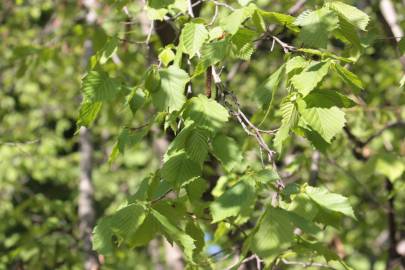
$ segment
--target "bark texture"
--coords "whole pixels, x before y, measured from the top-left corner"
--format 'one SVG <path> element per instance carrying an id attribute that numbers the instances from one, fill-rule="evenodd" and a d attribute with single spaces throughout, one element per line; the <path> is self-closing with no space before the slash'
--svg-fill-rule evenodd
<path id="1" fill-rule="evenodd" d="M 85 259 L 84 264 L 84 270 L 96 270 L 100 268 L 100 263 L 97 254 L 92 248 L 92 231 L 95 224 L 95 210 L 93 204 L 93 200 L 94 190 L 92 180 L 92 165 L 93 147 L 91 137 L 91 133 L 89 129 L 85 127 L 81 127 L 79 136 L 80 136 L 79 142 L 80 146 L 80 171 L 79 194 L 78 206 L 79 226 L 80 237 L 83 241 L 83 250 Z M 84 0 L 83 5 L 87 8 L 86 21 L 87 25 L 93 25 L 96 23 L 97 15 L 96 10 L 99 4 L 98 4 L 97 0 Z M 92 40 L 87 39 L 84 44 L 85 50 L 82 63 L 83 68 L 86 67 L 93 52 Z"/>
<path id="2" fill-rule="evenodd" d="M 99 263 L 97 255 L 92 249 L 92 231 L 95 221 L 95 212 L 93 206 L 93 197 L 94 191 L 92 183 L 92 161 L 93 147 L 91 141 L 91 135 L 89 129 L 82 127 L 80 131 L 80 172 L 79 195 L 78 209 L 79 221 L 79 226 L 80 236 L 83 241 L 83 246 L 85 258 L 84 269 L 87 270 L 95 270 L 99 269 Z"/>

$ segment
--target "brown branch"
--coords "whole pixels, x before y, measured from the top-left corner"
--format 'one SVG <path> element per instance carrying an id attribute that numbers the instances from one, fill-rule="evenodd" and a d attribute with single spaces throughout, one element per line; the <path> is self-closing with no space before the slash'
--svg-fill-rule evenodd
<path id="1" fill-rule="evenodd" d="M 211 90 L 212 84 L 212 66 L 209 66 L 206 71 L 206 75 L 205 88 L 205 95 L 209 98 L 211 98 L 212 92 L 212 88 Z"/>
<path id="2" fill-rule="evenodd" d="M 394 205 L 395 199 L 394 194 L 393 196 L 394 191 L 394 187 L 392 183 L 389 179 L 385 179 L 385 187 L 389 197 L 388 202 L 388 225 L 389 239 L 388 258 L 386 264 L 386 270 L 396 269 L 396 268 L 400 262 L 397 260 L 400 256 L 396 249 L 397 243 L 396 234 L 397 236 L 397 231 L 395 211 Z"/>

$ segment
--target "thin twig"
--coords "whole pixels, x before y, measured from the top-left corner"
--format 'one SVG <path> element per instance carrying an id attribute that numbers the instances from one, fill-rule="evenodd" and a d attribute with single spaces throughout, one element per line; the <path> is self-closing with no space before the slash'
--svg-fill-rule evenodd
<path id="1" fill-rule="evenodd" d="M 225 3 L 216 1 L 214 0 L 207 0 L 212 2 L 217 6 L 222 6 L 227 8 L 231 10 L 232 11 L 236 10 L 231 6 Z"/>
<path id="2" fill-rule="evenodd" d="M 170 189 L 165 192 L 165 193 L 151 201 L 151 204 L 153 204 L 157 202 L 162 200 L 163 199 L 170 193 L 174 190 Z"/>
<path id="3" fill-rule="evenodd" d="M 296 51 L 296 48 L 295 47 L 288 44 L 282 41 L 278 38 L 275 36 L 271 36 L 273 40 L 274 41 L 278 43 L 283 49 L 285 53 L 287 53 L 291 51 Z"/>
<path id="4" fill-rule="evenodd" d="M 230 270 L 235 268 L 237 266 L 242 265 L 250 261 L 255 260 L 259 260 L 261 261 L 256 254 L 254 254 L 252 255 L 247 258 L 246 258 L 240 262 L 235 263 L 230 266 L 226 268 L 226 270 Z"/>
<path id="5" fill-rule="evenodd" d="M 221 93 L 224 105 L 226 106 L 231 115 L 235 117 L 241 125 L 245 132 L 249 135 L 255 138 L 259 146 L 260 150 L 265 152 L 267 156 L 268 161 L 272 166 L 275 171 L 277 171 L 277 167 L 275 161 L 275 151 L 271 150 L 265 141 L 261 133 L 272 134 L 274 133 L 274 131 L 262 130 L 258 128 L 252 123 L 250 121 L 240 108 L 239 102 L 237 98 L 232 91 L 227 90 L 223 84 L 219 76 L 216 74 L 215 67 L 212 68 L 214 80 L 217 89 L 222 89 L 222 93 Z M 277 187 L 280 192 L 285 186 L 281 178 L 277 183 Z M 227 98 L 230 99 L 228 102 Z"/>
<path id="6" fill-rule="evenodd" d="M 219 9 L 218 5 L 215 5 L 214 17 L 213 15 L 212 19 L 208 25 L 210 26 L 213 25 L 217 18 L 218 17 Z"/>
<path id="7" fill-rule="evenodd" d="M 188 12 L 191 18 L 194 18 L 195 16 L 193 10 L 193 5 L 191 1 L 192 0 L 188 0 Z"/>
<path id="8" fill-rule="evenodd" d="M 154 30 L 154 22 L 152 19 L 151 23 L 147 36 L 145 42 L 145 44 L 149 44 L 153 30 Z"/>

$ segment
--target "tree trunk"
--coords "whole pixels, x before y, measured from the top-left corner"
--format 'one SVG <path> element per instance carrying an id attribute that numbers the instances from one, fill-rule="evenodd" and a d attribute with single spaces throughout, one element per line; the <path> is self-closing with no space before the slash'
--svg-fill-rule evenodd
<path id="1" fill-rule="evenodd" d="M 379 3 L 379 10 L 377 14 L 386 30 L 388 35 L 391 39 L 391 43 L 396 51 L 398 49 L 398 43 L 403 35 L 404 37 L 404 32 L 398 22 L 398 17 L 393 4 L 390 0 L 381 0 Z M 399 55 L 399 59 L 402 65 L 403 70 L 405 71 L 405 56 Z"/>
<path id="2" fill-rule="evenodd" d="M 85 258 L 84 268 L 87 270 L 95 270 L 99 268 L 99 264 L 97 254 L 92 249 L 92 243 L 91 239 L 92 235 L 92 229 L 94 225 L 95 217 L 95 212 L 93 206 L 93 196 L 94 190 L 92 184 L 92 157 L 93 149 L 91 141 L 91 135 L 89 129 L 82 127 L 80 130 L 80 154 L 81 158 L 80 163 L 80 172 L 79 195 L 78 209 L 79 221 L 79 226 L 80 236 L 83 241 L 83 246 Z"/>
<path id="3" fill-rule="evenodd" d="M 89 129 L 85 127 L 81 127 L 80 132 L 80 138 L 79 142 L 80 146 L 80 171 L 79 194 L 78 208 L 79 224 L 79 228 L 80 236 L 83 242 L 83 250 L 85 259 L 84 264 L 84 270 L 98 270 L 100 265 L 96 252 L 93 251 L 92 246 L 92 231 L 95 224 L 95 211 L 93 205 L 93 200 L 94 190 L 92 182 L 92 166 L 93 146 L 91 140 L 91 133 Z M 84 0 L 83 5 L 87 8 L 86 21 L 87 25 L 94 25 L 97 18 L 96 8 L 98 7 L 98 2 L 95 0 Z M 92 40 L 87 39 L 84 44 L 85 50 L 82 63 L 82 68 L 86 67 L 93 52 Z"/>

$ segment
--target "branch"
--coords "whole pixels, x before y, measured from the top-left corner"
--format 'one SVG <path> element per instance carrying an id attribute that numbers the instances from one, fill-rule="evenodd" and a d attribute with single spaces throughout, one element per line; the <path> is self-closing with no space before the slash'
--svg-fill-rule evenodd
<path id="1" fill-rule="evenodd" d="M 300 11 L 303 7 L 306 2 L 306 0 L 298 0 L 288 11 L 288 12 L 290 15 L 294 15 Z"/>
<path id="2" fill-rule="evenodd" d="M 405 121 L 401 120 L 394 122 L 388 124 L 384 127 L 368 138 L 364 141 L 361 140 L 351 132 L 350 128 L 346 126 L 344 129 L 350 141 L 351 141 L 355 144 L 356 148 L 353 150 L 357 152 L 356 153 L 355 156 L 360 159 L 363 158 L 367 158 L 360 152 L 359 151 L 374 140 L 375 139 L 382 135 L 386 130 L 394 128 L 405 127 Z M 358 155 L 362 155 L 363 156 L 358 156 Z"/>
<path id="3" fill-rule="evenodd" d="M 250 257 L 246 258 L 240 262 L 238 262 L 226 268 L 226 270 L 230 270 L 235 268 L 236 267 L 244 264 L 250 261 L 255 260 L 259 263 L 257 264 L 260 265 L 260 263 L 263 261 L 255 254 L 251 255 Z M 257 268 L 260 269 L 259 267 Z"/>
<path id="4" fill-rule="evenodd" d="M 405 121 L 401 121 L 403 120 L 399 121 L 398 121 L 387 124 L 386 126 L 373 135 L 368 138 L 364 143 L 366 145 L 370 143 L 373 140 L 378 137 L 382 135 L 384 131 L 385 131 L 392 128 L 405 127 Z"/>
<path id="5" fill-rule="evenodd" d="M 275 161 L 275 151 L 271 150 L 265 141 L 261 133 L 269 134 L 273 134 L 276 132 L 272 130 L 263 130 L 256 127 L 241 110 L 239 102 L 235 94 L 231 91 L 226 89 L 220 78 L 217 74 L 214 67 L 212 67 L 212 72 L 215 84 L 217 88 L 217 93 L 220 89 L 220 98 L 222 102 L 228 110 L 238 121 L 241 125 L 245 132 L 249 135 L 255 138 L 258 144 L 261 154 L 263 151 L 266 153 L 268 161 L 272 166 L 275 171 L 277 171 L 277 167 Z M 277 181 L 277 187 L 280 192 L 285 186 L 282 180 Z"/>

